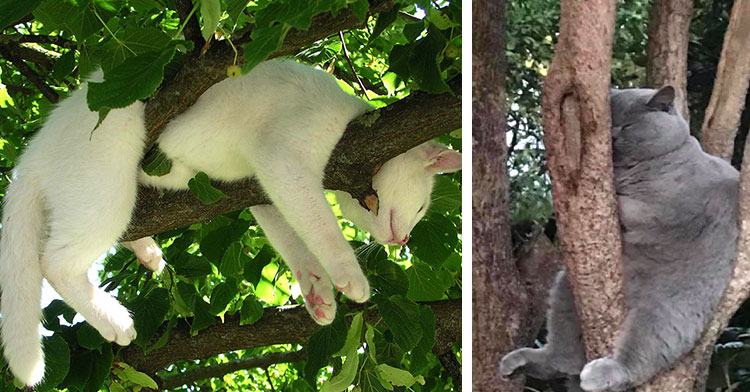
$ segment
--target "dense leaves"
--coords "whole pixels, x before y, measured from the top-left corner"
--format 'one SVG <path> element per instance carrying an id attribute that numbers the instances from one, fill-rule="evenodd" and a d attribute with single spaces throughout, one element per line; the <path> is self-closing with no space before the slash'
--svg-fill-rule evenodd
<path id="1" fill-rule="evenodd" d="M 242 48 L 245 73 L 279 48 L 290 31 L 307 29 L 318 14 L 350 12 L 363 23 L 361 29 L 347 30 L 299 49 L 293 58 L 326 69 L 338 78 L 343 89 L 368 99 L 377 108 L 407 97 L 412 91 L 446 92 L 446 81 L 461 72 L 461 3 L 444 1 L 396 1 L 391 11 L 373 14 L 367 0 L 181 1 L 139 0 L 47 0 L 23 2 L 0 0 L 0 46 L 44 53 L 47 60 L 22 58 L 33 72 L 63 98 L 91 74 L 86 102 L 104 118 L 109 111 L 148 99 L 180 69 L 186 57 L 199 55 L 219 40 Z M 382 247 L 343 218 L 339 221 L 346 238 L 351 242 L 372 285 L 375 298 L 357 311 L 343 300 L 335 322 L 295 342 L 233 351 L 200 360 L 178 361 L 154 374 L 143 373 L 118 357 L 119 347 L 107 342 L 60 300 L 51 301 L 44 311 L 48 374 L 40 390 L 97 391 L 133 391 L 156 387 L 156 382 L 172 375 L 282 352 L 304 350 L 307 359 L 294 363 L 280 363 L 191 382 L 193 390 L 344 391 L 354 385 L 363 390 L 451 390 L 455 385 L 432 351 L 435 342 L 435 314 L 419 302 L 461 297 L 461 175 L 439 177 L 427 218 L 414 230 L 412 241 L 401 247 Z M 261 324 L 272 307 L 303 304 L 303 296 L 296 281 L 247 209 L 215 217 L 207 222 L 156 235 L 168 262 L 164 272 L 156 275 L 137 262 L 129 250 L 115 246 L 97 266 L 101 285 L 131 310 L 138 334 L 134 343 L 147 353 L 169 345 L 169 332 L 186 322 L 198 348 L 207 328 L 219 326 L 231 315 L 249 329 Z M 52 107 L 17 65 L 0 56 L 0 173 L 9 174 L 30 137 L 40 128 Z M 188 183 L 195 196 L 205 203 L 214 203 L 225 197 L 202 172 Z M 155 148 L 148 154 L 142 166 L 151 176 L 169 173 L 171 162 Z M 438 139 L 456 149 L 461 149 L 460 130 Z M 0 374 L 0 390 L 11 388 L 14 380 L 5 366 Z M 196 31 L 178 16 L 177 5 L 195 17 Z M 0 195 L 12 178 L 0 175 Z"/>

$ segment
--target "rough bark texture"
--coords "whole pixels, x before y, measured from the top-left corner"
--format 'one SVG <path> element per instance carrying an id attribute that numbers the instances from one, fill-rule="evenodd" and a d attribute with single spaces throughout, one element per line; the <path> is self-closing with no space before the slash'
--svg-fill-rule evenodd
<path id="1" fill-rule="evenodd" d="M 689 121 L 689 113 L 686 96 L 687 90 L 687 54 L 689 39 L 689 28 L 693 4 L 693 0 L 660 0 L 653 2 L 649 17 L 648 34 L 646 76 L 646 82 L 649 87 L 656 88 L 669 84 L 675 87 L 677 93 L 676 106 L 685 119 Z"/>
<path id="2" fill-rule="evenodd" d="M 326 168 L 324 186 L 328 189 L 347 191 L 360 200 L 372 192 L 370 180 L 377 165 L 423 142 L 461 127 L 461 78 L 457 77 L 449 83 L 454 92 L 437 95 L 417 93 L 375 112 L 366 114 L 350 123 L 332 155 Z M 268 203 L 267 199 L 256 180 L 227 184 L 215 184 L 230 197 L 209 205 L 203 204 L 189 191 L 162 193 L 156 189 L 142 187 L 139 191 L 138 202 L 129 230 L 123 238 L 131 240 L 198 222 L 206 221 L 219 214 L 258 204 Z"/>
<path id="3" fill-rule="evenodd" d="M 622 292 L 622 275 L 620 262 L 621 246 L 613 180 L 608 94 L 615 8 L 615 0 L 562 0 L 559 41 L 543 88 L 543 116 L 549 169 L 551 174 L 554 204 L 557 214 L 558 235 L 562 245 L 565 264 L 571 277 L 578 311 L 583 326 L 587 355 L 591 359 L 609 354 L 616 332 L 624 317 L 624 304 Z"/>
<path id="4" fill-rule="evenodd" d="M 713 93 L 705 118 L 703 132 L 703 146 L 708 152 L 726 159 L 731 159 L 736 131 L 745 101 L 750 73 L 750 53 L 745 45 L 750 41 L 750 0 L 736 0 L 734 6 L 725 38 Z M 672 369 L 661 374 L 647 385 L 638 388 L 637 392 L 688 391 L 705 391 L 705 381 L 714 345 L 722 331 L 744 300 L 750 296 L 750 163 L 744 159 L 742 166 L 740 192 L 740 236 L 738 244 L 738 261 L 733 278 L 716 313 L 696 347 Z M 749 145 L 745 144 L 745 156 L 747 156 Z"/>
<path id="5" fill-rule="evenodd" d="M 711 99 L 705 113 L 702 129 L 702 145 L 705 151 L 729 161 L 732 156 L 735 138 L 750 79 L 750 51 L 747 46 L 750 41 L 750 0 L 735 0 L 725 36 Z"/>
<path id="6" fill-rule="evenodd" d="M 502 354 L 518 344 L 518 337 L 525 325 L 523 312 L 528 298 L 512 256 L 509 212 L 508 179 L 506 169 L 507 154 L 505 129 L 506 115 L 505 71 L 505 0 L 474 0 L 472 4 L 473 20 L 472 69 L 473 73 L 472 88 L 472 196 L 473 214 L 472 241 L 473 245 L 472 288 L 472 377 L 473 391 L 521 391 L 524 385 L 518 380 L 503 380 L 497 370 L 497 365 Z"/>
<path id="7" fill-rule="evenodd" d="M 234 350 L 262 347 L 277 344 L 304 344 L 318 327 L 302 305 L 266 309 L 261 319 L 251 325 L 239 326 L 239 315 L 225 316 L 223 324 L 219 320 L 213 325 L 201 331 L 195 336 L 190 335 L 191 319 L 183 319 L 171 330 L 167 344 L 145 355 L 140 347 L 133 345 L 123 348 L 118 354 L 121 359 L 135 368 L 149 374 L 153 374 L 168 365 L 183 360 L 203 359 Z M 421 304 L 430 306 L 435 314 L 436 324 L 436 342 L 433 352 L 439 357 L 449 351 L 455 343 L 461 341 L 461 299 L 452 299 L 425 303 Z M 371 319 L 379 319 L 376 309 L 370 309 L 367 317 Z M 349 304 L 351 309 L 363 309 L 367 304 Z M 166 327 L 164 324 L 156 333 L 156 337 L 161 336 Z"/>

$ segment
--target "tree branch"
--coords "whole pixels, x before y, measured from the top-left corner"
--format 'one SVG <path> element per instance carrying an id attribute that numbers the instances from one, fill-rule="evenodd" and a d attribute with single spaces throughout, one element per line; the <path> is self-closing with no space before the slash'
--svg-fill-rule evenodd
<path id="1" fill-rule="evenodd" d="M 256 368 L 265 368 L 272 365 L 280 363 L 292 363 L 301 361 L 306 359 L 306 352 L 302 350 L 290 352 L 277 352 L 248 358 L 244 358 L 224 363 L 191 370 L 174 375 L 156 378 L 160 389 L 168 390 L 203 379 L 221 377 L 226 374 L 241 370 L 246 370 Z"/>
<path id="2" fill-rule="evenodd" d="M 362 200 L 367 195 L 372 193 L 370 180 L 377 165 L 419 144 L 461 127 L 461 93 L 460 76 L 448 83 L 456 94 L 448 93 L 433 95 L 417 92 L 406 98 L 386 107 L 364 115 L 350 123 L 332 154 L 325 171 L 324 185 L 327 189 L 348 191 L 353 197 Z M 143 187 L 139 190 L 138 201 L 130 227 L 122 239 L 131 240 L 198 222 L 206 221 L 219 214 L 258 204 L 269 203 L 258 183 L 254 179 L 230 184 L 215 184 L 230 197 L 209 205 L 204 204 L 188 191 L 164 193 L 156 189 Z"/>
<path id="3" fill-rule="evenodd" d="M 59 99 L 59 94 L 46 84 L 46 82 L 37 73 L 16 54 L 11 44 L 0 44 L 0 55 L 14 65 L 18 70 L 22 74 L 34 84 L 41 93 L 52 103 L 57 103 Z"/>
<path id="4" fill-rule="evenodd" d="M 273 308 L 265 308 L 262 318 L 252 325 L 239 326 L 239 314 L 225 317 L 223 323 L 219 322 L 201 331 L 195 336 L 191 336 L 190 329 L 191 319 L 181 319 L 171 331 L 167 345 L 144 354 L 139 346 L 131 345 L 122 349 L 119 353 L 120 358 L 135 368 L 152 375 L 166 366 L 175 362 L 209 358 L 213 356 L 235 350 L 262 347 L 278 344 L 305 344 L 309 338 L 319 327 L 312 319 L 304 308 L 298 305 Z M 430 306 L 435 314 L 436 324 L 436 343 L 432 353 L 442 355 L 461 339 L 461 299 L 450 299 L 421 304 Z M 378 318 L 377 309 L 368 309 L 368 318 Z M 347 304 L 353 309 L 363 309 L 369 304 Z M 157 332 L 155 338 L 165 332 L 166 322 Z"/>
<path id="5" fill-rule="evenodd" d="M 181 69 L 172 81 L 162 87 L 146 105 L 147 143 L 147 150 L 152 146 L 167 122 L 186 110 L 211 86 L 227 77 L 226 68 L 233 63 L 234 52 L 228 43 L 224 40 L 213 42 L 208 50 L 199 57 L 189 57 Z M 302 31 L 294 29 L 289 31 L 280 49 L 269 56 L 271 58 L 293 54 L 303 47 L 343 30 L 354 28 L 364 24 L 347 9 L 339 11 L 335 16 L 329 13 L 322 14 L 313 18 L 309 29 Z M 377 13 L 389 10 L 393 3 L 389 0 L 370 0 L 370 13 Z M 235 40 L 236 46 L 249 39 L 250 32 L 246 32 L 240 39 Z M 239 53 L 238 62 L 240 66 L 244 65 L 243 50 L 238 45 L 237 49 Z"/>
<path id="6" fill-rule="evenodd" d="M 194 6 L 193 2 L 190 0 L 176 0 L 175 3 L 181 24 L 184 24 L 183 34 L 186 40 L 192 41 L 194 44 L 193 53 L 199 53 L 201 49 L 205 44 L 205 43 L 197 17 L 196 13 L 190 14 Z M 189 15 L 191 17 L 187 19 Z"/>

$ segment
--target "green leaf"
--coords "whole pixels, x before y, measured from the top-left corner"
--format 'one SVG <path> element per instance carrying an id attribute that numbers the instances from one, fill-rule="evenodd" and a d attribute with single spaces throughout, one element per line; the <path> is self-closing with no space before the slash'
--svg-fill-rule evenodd
<path id="1" fill-rule="evenodd" d="M 160 51 L 153 51 L 127 58 L 105 75 L 105 81 L 100 83 L 89 82 L 87 101 L 89 108 L 93 111 L 97 111 L 102 108 L 120 108 L 128 106 L 137 100 L 149 97 L 156 89 L 162 81 L 164 67 L 174 55 L 175 43 Z"/>
<path id="2" fill-rule="evenodd" d="M 240 241 L 248 230 L 250 222 L 243 219 L 237 219 L 233 221 L 223 215 L 212 220 L 211 224 L 204 226 L 203 235 L 199 242 L 201 253 L 210 261 L 220 267 L 224 256 L 233 243 Z M 238 256 L 241 262 L 247 262 L 247 259 Z"/>
<path id="3" fill-rule="evenodd" d="M 441 215 L 430 215 L 418 223 L 412 231 L 408 246 L 419 259 L 428 263 L 433 267 L 437 267 L 441 266 L 448 256 L 452 254 L 458 241 L 456 228 L 452 221 Z"/>
<path id="4" fill-rule="evenodd" d="M 376 370 L 382 379 L 394 386 L 410 387 L 417 382 L 424 385 L 424 379 L 420 377 L 415 377 L 409 372 L 405 370 L 396 368 L 386 364 L 381 364 L 376 366 Z"/>
<path id="5" fill-rule="evenodd" d="M 423 333 L 421 339 L 415 348 L 411 351 L 410 362 L 411 362 L 410 369 L 416 373 L 421 372 L 429 363 L 427 356 L 432 350 L 435 344 L 435 318 L 434 313 L 430 307 L 425 305 L 420 305 L 420 325 Z"/>
<path id="6" fill-rule="evenodd" d="M 356 347 L 346 353 L 346 359 L 339 373 L 323 384 L 321 388 L 321 392 L 342 392 L 347 391 L 349 386 L 353 383 L 357 373 L 357 369 L 359 362 L 359 355 L 357 354 Z"/>
<path id="7" fill-rule="evenodd" d="M 183 253 L 171 263 L 177 274 L 188 278 L 205 276 L 211 273 L 212 269 L 209 261 L 202 257 L 187 253 Z"/>
<path id="8" fill-rule="evenodd" d="M 262 316 L 264 310 L 262 304 L 258 301 L 256 297 L 250 295 L 244 299 L 240 313 L 240 325 L 247 325 L 252 324 L 259 320 Z"/>
<path id="9" fill-rule="evenodd" d="M 67 375 L 70 367 L 70 353 L 68 344 L 58 333 L 50 337 L 44 337 L 42 341 L 45 354 L 45 375 L 42 383 L 35 389 L 39 392 L 49 391 L 63 381 Z"/>
<path id="10" fill-rule="evenodd" d="M 137 333 L 137 338 L 133 341 L 144 349 L 163 321 L 170 308 L 170 299 L 168 290 L 160 287 L 155 289 L 144 297 L 140 297 L 133 302 L 129 307 L 133 314 L 133 319 Z"/>
<path id="11" fill-rule="evenodd" d="M 141 163 L 141 167 L 145 173 L 151 176 L 163 176 L 167 174 L 171 171 L 172 163 L 171 159 L 169 159 L 165 153 L 158 148 L 158 144 L 156 144 L 144 157 Z"/>
<path id="12" fill-rule="evenodd" d="M 385 392 L 388 390 L 383 386 L 384 382 L 380 380 L 379 374 L 374 367 L 368 366 L 360 372 L 360 386 L 362 391 L 371 392 Z"/>
<path id="13" fill-rule="evenodd" d="M 125 379 L 137 385 L 148 388 L 154 389 L 158 389 L 158 386 L 154 380 L 146 374 L 142 372 L 136 370 L 130 366 L 121 362 L 117 364 L 123 368 L 123 372 Z"/>
<path id="14" fill-rule="evenodd" d="M 219 271 L 225 276 L 235 276 L 240 272 L 242 268 L 250 259 L 243 251 L 243 246 L 241 242 L 237 241 L 232 243 L 226 250 L 221 260 L 219 267 Z"/>
<path id="15" fill-rule="evenodd" d="M 68 373 L 62 384 L 72 391 L 81 391 L 84 387 L 91 374 L 93 355 L 91 351 L 79 350 L 71 352 L 71 361 Z"/>
<path id="16" fill-rule="evenodd" d="M 392 9 L 386 12 L 378 14 L 376 22 L 372 32 L 369 37 L 368 42 L 369 43 L 373 42 L 382 32 L 396 20 L 398 16 L 400 11 L 398 7 L 393 7 Z"/>
<path id="17" fill-rule="evenodd" d="M 101 64 L 103 71 L 107 74 L 118 65 L 125 61 L 125 59 L 142 54 L 157 53 L 168 49 L 169 45 L 172 40 L 170 36 L 158 29 L 153 27 L 142 27 L 128 26 L 115 34 L 115 38 L 104 44 L 98 51 L 98 57 L 102 60 Z"/>
<path id="18" fill-rule="evenodd" d="M 380 295 L 375 295 L 372 300 L 376 303 L 381 316 L 390 329 L 395 343 L 405 351 L 410 351 L 418 344 L 423 334 L 422 330 L 413 327 L 419 323 L 420 317 L 419 306 L 415 303 L 406 299 L 402 296 L 398 295 L 387 297 Z"/>
<path id="19" fill-rule="evenodd" d="M 229 198 L 226 194 L 211 185 L 209 177 L 203 172 L 198 172 L 195 177 L 189 180 L 188 185 L 189 188 L 196 197 L 205 204 L 211 204 L 223 198 Z"/>
<path id="20" fill-rule="evenodd" d="M 200 0 L 201 8 L 201 13 L 203 21 L 203 25 L 201 26 L 201 30 L 204 40 L 208 41 L 211 36 L 216 30 L 220 18 L 222 13 L 221 8 L 221 4 L 219 0 Z"/>
<path id="21" fill-rule="evenodd" d="M 457 184 L 450 179 L 449 176 L 436 176 L 436 180 L 433 189 L 431 198 L 433 200 L 427 213 L 440 215 L 458 210 L 461 206 L 461 199 L 462 201 L 461 191 Z"/>
<path id="22" fill-rule="evenodd" d="M 52 77 L 57 80 L 61 81 L 72 72 L 75 66 L 75 50 L 68 50 L 59 58 L 58 58 L 53 67 L 52 73 Z"/>
<path id="23" fill-rule="evenodd" d="M 195 316 L 192 323 L 191 328 L 191 335 L 194 336 L 200 331 L 210 326 L 216 322 L 216 317 L 209 312 L 209 304 L 205 302 L 202 298 L 198 298 L 195 303 L 194 312 Z"/>
<path id="24" fill-rule="evenodd" d="M 63 317 L 68 323 L 72 323 L 73 319 L 77 312 L 60 299 L 55 299 L 43 311 L 43 324 L 45 328 L 51 331 L 60 331 L 60 323 L 58 317 L 59 315 L 63 315 Z"/>
<path id="25" fill-rule="evenodd" d="M 359 20 L 363 22 L 366 20 L 367 14 L 369 10 L 369 2 L 366 0 L 354 0 L 350 2 L 348 8 Z"/>
<path id="26" fill-rule="evenodd" d="M 255 257 L 244 265 L 244 273 L 243 275 L 246 281 L 257 287 L 260 280 L 263 268 L 270 263 L 276 252 L 270 246 L 264 245 Z"/>
<path id="27" fill-rule="evenodd" d="M 98 353 L 97 351 L 92 352 L 93 356 L 91 373 L 85 386 L 82 392 L 97 392 L 102 387 L 107 376 L 109 375 L 113 360 L 113 356 L 112 345 L 106 342 Z"/>
<path id="28" fill-rule="evenodd" d="M 218 315 L 224 312 L 231 301 L 236 297 L 237 293 L 236 285 L 231 285 L 225 282 L 223 282 L 213 288 L 211 294 L 209 312 L 213 315 Z"/>
<path id="29" fill-rule="evenodd" d="M 248 0 L 226 0 L 227 9 L 226 10 L 230 20 L 234 23 L 236 23 L 241 13 L 246 9 L 248 4 Z"/>
<path id="30" fill-rule="evenodd" d="M 88 323 L 83 323 L 76 333 L 77 341 L 80 346 L 89 350 L 100 350 L 100 348 L 105 341 L 104 339 L 96 329 Z"/>
<path id="31" fill-rule="evenodd" d="M 363 312 L 358 312 L 353 318 L 346 337 L 345 343 L 341 350 L 333 355 L 338 356 L 344 356 L 353 351 L 355 351 L 359 348 L 361 341 L 361 335 L 363 323 Z"/>
<path id="32" fill-rule="evenodd" d="M 41 0 L 2 0 L 0 3 L 0 30 L 3 30 L 12 23 L 20 19 L 33 11 L 41 2 Z"/>
<path id="33" fill-rule="evenodd" d="M 305 378 L 311 385 L 315 385 L 315 380 L 319 369 L 326 365 L 331 356 L 343 347 L 347 336 L 347 329 L 343 317 L 342 312 L 338 312 L 337 316 L 331 324 L 327 326 L 319 328 L 310 338 L 306 347 L 307 357 L 307 362 L 304 369 Z"/>
<path id="34" fill-rule="evenodd" d="M 246 62 L 243 72 L 248 72 L 258 64 L 266 59 L 272 53 L 280 48 L 285 36 L 290 28 L 288 25 L 280 24 L 271 27 L 257 28 L 252 31 L 251 36 L 251 41 L 243 45 L 244 55 Z"/>
<path id="35" fill-rule="evenodd" d="M 46 0 L 35 9 L 33 13 L 36 19 L 50 29 L 65 29 L 73 33 L 79 42 L 83 41 L 94 33 L 102 29 L 104 24 L 117 13 L 122 4 L 121 0 Z"/>
<path id="36" fill-rule="evenodd" d="M 442 298 L 446 289 L 442 281 L 437 276 L 430 266 L 424 263 L 414 260 L 412 266 L 405 271 L 409 281 L 409 286 L 407 298 L 414 301 L 427 301 L 438 300 Z"/>
<path id="37" fill-rule="evenodd" d="M 372 261 L 367 264 L 367 268 L 368 280 L 376 292 L 387 296 L 396 295 L 406 295 L 409 288 L 409 281 L 406 275 L 399 265 L 387 259 L 383 251 L 383 257 Z"/>
<path id="38" fill-rule="evenodd" d="M 440 54 L 446 45 L 446 41 L 442 34 L 434 29 L 428 29 L 428 33 L 426 37 L 416 42 L 416 46 L 410 58 L 409 68 L 412 77 L 419 85 L 422 90 L 430 93 L 437 94 L 450 91 L 449 87 L 443 79 L 437 59 Z"/>

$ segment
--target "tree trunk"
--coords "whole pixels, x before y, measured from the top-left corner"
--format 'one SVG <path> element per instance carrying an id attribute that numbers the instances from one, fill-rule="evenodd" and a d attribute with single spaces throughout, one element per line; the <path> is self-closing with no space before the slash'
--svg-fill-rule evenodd
<path id="1" fill-rule="evenodd" d="M 686 96 L 687 78 L 687 54 L 689 39 L 689 28 L 693 5 L 691 0 L 661 0 L 653 2 L 649 17 L 648 34 L 646 76 L 647 87 L 657 88 L 669 84 L 676 88 L 676 106 L 685 119 L 689 122 L 689 113 Z"/>
<path id="2" fill-rule="evenodd" d="M 744 102 L 750 80 L 750 52 L 747 47 L 750 37 L 750 0 L 735 0 L 725 36 L 711 99 L 705 113 L 702 129 L 702 145 L 705 151 L 729 161 L 734 150 L 734 142 L 741 114 L 742 106 Z"/>
<path id="3" fill-rule="evenodd" d="M 617 215 L 611 153 L 610 118 L 608 101 L 615 7 L 615 0 L 562 0 L 559 40 L 544 87 L 543 98 L 543 116 L 549 169 L 551 174 L 554 204 L 557 214 L 558 235 L 562 244 L 564 261 L 570 276 L 583 329 L 587 355 L 591 359 L 609 354 L 618 328 L 624 318 L 625 309 L 622 292 L 622 285 L 620 228 Z"/>
<path id="4" fill-rule="evenodd" d="M 731 158 L 736 131 L 743 108 L 750 75 L 750 55 L 743 43 L 750 41 L 750 0 L 736 0 L 734 5 L 725 39 L 714 88 L 703 125 L 703 147 L 711 154 L 718 155 L 727 160 Z M 740 192 L 740 235 L 738 245 L 738 260 L 734 275 L 713 319 L 709 322 L 706 332 L 693 350 L 672 369 L 659 375 L 650 384 L 639 387 L 637 392 L 692 391 L 704 391 L 706 375 L 713 350 L 714 344 L 734 313 L 750 294 L 750 163 L 744 159 L 742 166 Z M 748 152 L 746 143 L 745 150 L 746 157 Z"/>
<path id="5" fill-rule="evenodd" d="M 497 370 L 498 362 L 502 353 L 517 345 L 516 339 L 524 324 L 521 312 L 527 296 L 512 258 L 506 164 L 507 157 L 505 127 L 506 117 L 505 64 L 505 0 L 473 0 L 472 4 L 473 20 L 472 69 L 473 73 L 472 124 L 472 188 L 473 215 L 472 240 L 473 245 L 472 290 L 472 377 L 473 391 L 493 391 L 514 392 L 523 390 L 522 380 L 502 380 Z"/>

